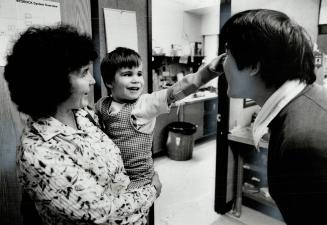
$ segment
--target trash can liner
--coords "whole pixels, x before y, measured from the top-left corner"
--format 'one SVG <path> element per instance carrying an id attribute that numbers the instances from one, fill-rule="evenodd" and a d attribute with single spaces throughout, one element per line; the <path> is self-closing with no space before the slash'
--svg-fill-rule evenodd
<path id="1" fill-rule="evenodd" d="M 169 131 L 176 132 L 174 133 L 179 133 L 183 134 L 188 135 L 194 134 L 196 131 L 196 125 L 186 122 L 173 122 L 174 123 L 170 123 L 168 126 Z"/>

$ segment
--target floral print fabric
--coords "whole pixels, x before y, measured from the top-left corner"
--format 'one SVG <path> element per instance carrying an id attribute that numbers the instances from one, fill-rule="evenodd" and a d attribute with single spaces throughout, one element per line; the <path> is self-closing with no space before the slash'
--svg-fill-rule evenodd
<path id="1" fill-rule="evenodd" d="M 20 182 L 35 202 L 38 211 L 44 223 L 49 225 L 74 224 L 131 224 L 139 225 L 146 224 L 145 216 L 155 199 L 156 191 L 152 184 L 136 189 L 126 189 L 130 182 L 125 172 L 119 149 L 105 134 L 86 117 L 87 111 L 82 109 L 75 112 L 76 120 L 79 129 L 77 130 L 63 124 L 52 117 L 29 122 L 22 134 L 21 143 L 17 153 L 18 176 Z"/>

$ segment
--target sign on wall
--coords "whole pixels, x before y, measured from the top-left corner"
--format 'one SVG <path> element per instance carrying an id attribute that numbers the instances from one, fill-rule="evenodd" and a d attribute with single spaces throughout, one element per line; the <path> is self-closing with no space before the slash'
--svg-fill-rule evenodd
<path id="1" fill-rule="evenodd" d="M 107 53 L 113 50 L 117 47 L 127 47 L 132 49 L 138 52 L 137 26 L 136 19 L 136 12 L 134 11 L 119 10 L 117 9 L 104 8 L 105 29 L 106 37 Z"/>
<path id="2" fill-rule="evenodd" d="M 327 0 L 321 0 L 320 9 L 319 19 L 319 23 L 320 25 L 325 24 L 327 24 Z"/>
<path id="3" fill-rule="evenodd" d="M 50 1 L 36 0 L 1 0 L 0 3 L 0 66 L 5 66 L 6 62 L 6 56 L 11 47 L 13 42 L 17 39 L 19 33 L 25 30 L 30 26 L 35 25 L 51 25 L 57 23 L 61 21 L 60 10 L 60 3 Z"/>

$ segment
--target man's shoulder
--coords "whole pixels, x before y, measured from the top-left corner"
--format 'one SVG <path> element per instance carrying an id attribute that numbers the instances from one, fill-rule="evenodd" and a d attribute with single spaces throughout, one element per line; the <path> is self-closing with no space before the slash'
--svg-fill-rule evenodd
<path id="1" fill-rule="evenodd" d="M 307 101 L 310 101 L 311 103 L 316 105 L 322 109 L 326 111 L 327 111 L 327 88 L 317 84 L 312 84 L 308 90 L 303 94 L 303 98 L 307 98 Z"/>
<path id="2" fill-rule="evenodd" d="M 318 135 L 327 135 L 327 100 L 325 99 L 327 96 L 327 88 L 326 90 L 318 85 L 312 85 L 286 106 L 279 114 L 274 121 L 273 129 L 281 129 L 280 132 L 283 136 L 287 137 L 291 137 L 301 142 L 304 141 L 304 142 Z"/>
<path id="3" fill-rule="evenodd" d="M 327 88 L 325 88 L 319 85 L 315 84 L 309 86 L 298 96 L 286 106 L 284 111 L 286 111 L 286 113 L 290 113 L 294 117 L 298 117 L 307 116 L 307 119 L 312 119 L 314 120 L 319 119 L 314 117 L 314 115 L 319 115 L 323 117 L 327 117 Z M 311 117 L 306 115 L 311 114 Z"/>

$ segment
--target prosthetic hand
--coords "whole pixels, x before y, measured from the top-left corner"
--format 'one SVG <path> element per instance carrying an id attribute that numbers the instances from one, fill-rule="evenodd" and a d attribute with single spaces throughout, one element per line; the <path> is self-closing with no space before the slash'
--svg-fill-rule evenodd
<path id="1" fill-rule="evenodd" d="M 208 70 L 212 71 L 210 72 L 218 73 L 218 77 L 219 76 L 224 73 L 223 68 L 223 63 L 225 59 L 226 55 L 226 53 L 224 53 L 218 56 L 210 62 L 208 66 L 207 65 Z"/>

